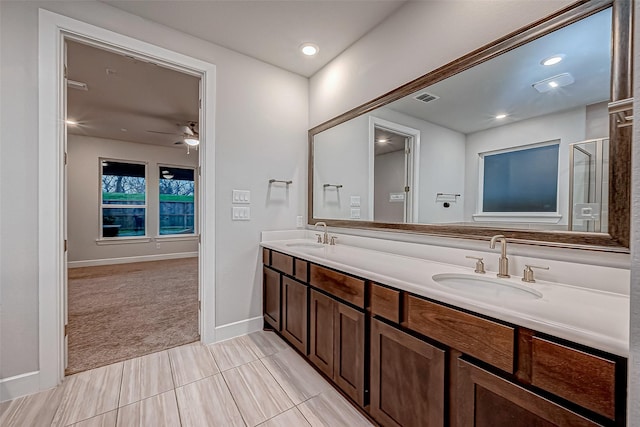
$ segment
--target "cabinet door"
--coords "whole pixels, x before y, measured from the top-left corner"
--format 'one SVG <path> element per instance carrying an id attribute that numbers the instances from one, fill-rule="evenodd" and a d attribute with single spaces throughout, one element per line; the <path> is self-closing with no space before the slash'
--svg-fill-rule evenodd
<path id="1" fill-rule="evenodd" d="M 443 426 L 444 422 L 445 376 L 445 352 L 433 346 L 378 320 L 373 319 L 371 323 L 371 415 L 384 426 L 422 427 Z"/>
<path id="2" fill-rule="evenodd" d="M 267 324 L 279 331 L 280 329 L 281 290 L 279 273 L 269 268 L 263 267 L 263 303 L 264 319 Z"/>
<path id="3" fill-rule="evenodd" d="M 287 277 L 283 277 L 282 282 L 282 335 L 294 346 L 304 354 L 307 354 L 307 331 L 308 327 L 307 312 L 307 296 L 308 288 L 307 286 Z"/>
<path id="4" fill-rule="evenodd" d="M 600 425 L 589 420 L 559 405 L 502 378 L 463 360 L 458 359 L 458 372 L 457 427 L 502 427 L 525 426 L 547 427 L 560 426 L 596 426 Z"/>
<path id="5" fill-rule="evenodd" d="M 309 359 L 322 371 L 329 377 L 333 378 L 334 360 L 334 324 L 335 314 L 334 314 L 336 302 L 331 298 L 311 289 L 310 306 L 310 350 Z"/>
<path id="6" fill-rule="evenodd" d="M 341 303 L 336 303 L 334 327 L 334 373 L 333 377 L 336 384 L 359 405 L 364 406 L 364 346 L 365 318 L 364 313 L 360 312 Z"/>

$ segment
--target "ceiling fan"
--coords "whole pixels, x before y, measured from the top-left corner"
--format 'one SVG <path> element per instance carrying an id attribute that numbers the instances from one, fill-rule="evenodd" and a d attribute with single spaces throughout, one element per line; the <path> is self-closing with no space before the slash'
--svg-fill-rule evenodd
<path id="1" fill-rule="evenodd" d="M 147 130 L 147 132 L 154 133 L 172 135 L 177 135 L 181 137 L 181 140 L 175 142 L 176 145 L 185 144 L 189 147 L 198 147 L 200 140 L 199 142 L 198 122 L 190 121 L 185 124 L 175 124 L 179 127 L 179 132 L 166 132 L 150 130 Z"/>

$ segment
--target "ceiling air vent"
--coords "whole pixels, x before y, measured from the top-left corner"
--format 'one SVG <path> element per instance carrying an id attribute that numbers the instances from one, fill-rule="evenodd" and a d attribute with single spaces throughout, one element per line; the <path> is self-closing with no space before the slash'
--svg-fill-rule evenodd
<path id="1" fill-rule="evenodd" d="M 414 96 L 414 99 L 427 103 L 438 99 L 441 97 L 425 92 L 424 92 Z"/>

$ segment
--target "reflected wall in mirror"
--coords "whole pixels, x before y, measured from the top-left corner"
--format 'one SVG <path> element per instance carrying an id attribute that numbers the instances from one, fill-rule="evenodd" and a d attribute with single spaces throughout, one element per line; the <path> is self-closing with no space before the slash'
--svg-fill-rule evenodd
<path id="1" fill-rule="evenodd" d="M 486 48 L 487 57 L 465 68 L 450 64 L 420 79 L 422 84 L 410 84 L 386 96 L 310 131 L 312 161 L 310 221 L 333 221 L 333 225 L 409 229 L 431 233 L 467 236 L 487 235 L 497 230 L 514 230 L 516 238 L 617 246 L 626 246 L 618 225 L 618 237 L 609 235 L 610 151 L 615 151 L 618 161 L 620 148 L 629 145 L 628 136 L 610 124 L 609 102 L 618 101 L 622 91 L 612 87 L 629 78 L 619 79 L 614 50 L 625 49 L 620 22 L 620 4 L 594 1 L 586 6 L 576 6 L 546 22 Z M 576 239 L 577 234 L 586 232 L 602 234 L 595 238 Z M 471 54 L 482 58 L 482 51 Z M 551 233 L 535 233 L 530 230 L 546 231 Z M 628 197 L 623 193 L 611 197 Z"/>

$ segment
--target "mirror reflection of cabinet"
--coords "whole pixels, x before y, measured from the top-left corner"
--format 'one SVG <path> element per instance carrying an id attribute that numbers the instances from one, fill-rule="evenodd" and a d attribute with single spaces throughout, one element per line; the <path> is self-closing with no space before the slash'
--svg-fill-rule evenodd
<path id="1" fill-rule="evenodd" d="M 621 128 L 610 112 L 615 112 L 619 102 L 631 96 L 629 68 L 631 3 L 623 0 L 607 1 L 593 0 L 582 4 L 574 4 L 543 22 L 452 62 L 384 96 L 309 131 L 311 159 L 309 223 L 324 221 L 333 226 L 396 229 L 455 236 L 487 236 L 507 231 L 508 237 L 525 240 L 604 247 L 614 251 L 627 251 L 629 226 L 629 166 L 630 128 Z M 552 175 L 553 200 L 529 198 L 518 208 L 495 209 L 486 201 L 487 193 L 498 191 L 488 180 L 483 161 L 489 156 L 510 152 L 524 154 L 509 167 L 516 171 L 531 165 L 535 158 L 524 156 L 528 150 L 557 140 L 558 149 L 555 173 L 532 166 L 523 174 L 532 177 L 515 183 L 505 197 L 527 194 L 527 185 L 537 182 L 536 173 L 546 180 Z M 603 186 L 598 195 L 579 200 L 578 178 L 573 153 L 579 144 L 594 139 L 610 141 L 603 154 L 605 167 L 589 176 L 591 190 Z M 394 141 L 394 128 L 411 129 L 395 133 L 400 142 Z M 339 183 L 340 187 L 326 187 L 327 183 Z M 395 173 L 388 169 L 393 160 Z"/>

